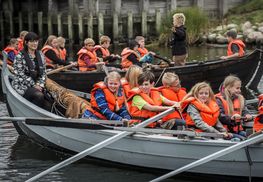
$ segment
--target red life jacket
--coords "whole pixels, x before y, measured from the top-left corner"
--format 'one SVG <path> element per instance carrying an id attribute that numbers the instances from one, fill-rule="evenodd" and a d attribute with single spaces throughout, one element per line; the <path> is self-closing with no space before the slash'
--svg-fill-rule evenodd
<path id="1" fill-rule="evenodd" d="M 110 54 L 109 50 L 105 48 L 100 45 L 96 45 L 94 48 L 95 53 L 98 49 L 100 49 L 103 55 L 102 58 L 104 58 L 108 56 L 110 56 Z"/>
<path id="2" fill-rule="evenodd" d="M 4 50 L 7 54 L 12 51 L 13 51 L 16 56 L 18 54 L 18 50 L 13 47 L 9 46 L 7 46 Z M 7 64 L 12 65 L 13 63 L 13 61 L 8 58 L 7 60 Z"/>
<path id="3" fill-rule="evenodd" d="M 203 121 L 209 125 L 210 126 L 215 126 L 217 122 L 219 114 L 220 114 L 220 109 L 216 102 L 217 101 L 210 100 L 208 104 L 204 104 L 199 101 L 193 97 L 189 97 L 191 98 L 186 99 L 184 103 L 185 105 L 189 105 L 190 104 L 194 105 L 197 110 L 198 110 Z M 186 117 L 186 122 L 187 126 L 192 126 L 196 127 L 194 122 L 188 113 Z M 199 129 L 198 131 L 203 131 Z"/>
<path id="4" fill-rule="evenodd" d="M 66 61 L 66 58 L 67 52 L 65 48 L 59 48 L 59 55 L 61 56 L 59 56 L 61 60 Z"/>
<path id="5" fill-rule="evenodd" d="M 128 97 L 129 91 L 131 90 L 130 86 L 128 82 L 125 78 L 121 78 L 121 81 L 120 79 L 122 87 L 125 95 L 126 97 L 127 99 Z"/>
<path id="6" fill-rule="evenodd" d="M 238 98 L 237 98 L 233 100 L 233 106 L 234 108 L 233 115 L 236 114 L 242 115 L 240 114 L 242 114 L 241 103 L 240 103 Z M 220 99 L 221 101 L 226 115 L 230 115 L 228 111 L 229 106 L 227 102 L 221 94 L 222 93 L 219 93 L 215 95 L 215 97 Z M 236 126 L 232 128 L 234 132 L 242 131 L 243 129 L 242 125 L 237 121 L 234 122 L 236 122 L 240 125 L 238 126 Z M 229 126 L 225 125 L 224 126 L 229 132 Z"/>
<path id="7" fill-rule="evenodd" d="M 105 82 L 99 82 L 95 84 L 94 83 L 94 87 L 91 92 L 91 100 L 90 102 L 92 107 L 94 111 L 94 114 L 101 119 L 106 119 L 106 117 L 98 111 L 100 111 L 100 110 L 97 103 L 95 98 L 95 94 L 96 90 L 101 89 L 104 93 L 106 100 L 108 104 L 109 109 L 113 112 L 116 112 L 115 109 L 118 104 L 119 109 L 120 108 L 122 107 L 125 100 L 123 92 L 121 96 L 117 96 L 117 97 L 110 91 L 104 83 Z"/>
<path id="8" fill-rule="evenodd" d="M 88 71 L 95 70 L 95 68 L 88 68 L 85 61 L 82 58 L 82 57 L 84 54 L 88 56 L 91 62 L 91 64 L 96 64 L 98 61 L 95 51 L 91 51 L 87 50 L 84 46 L 83 48 L 81 48 L 77 54 L 78 56 L 78 60 L 79 70 L 82 71 Z"/>
<path id="9" fill-rule="evenodd" d="M 263 94 L 262 94 L 258 97 L 259 99 L 259 103 L 258 108 L 259 114 L 255 117 L 254 122 L 253 129 L 256 133 L 257 132 L 263 129 L 263 123 L 260 122 L 261 117 L 262 119 L 263 113 Z"/>
<path id="10" fill-rule="evenodd" d="M 166 87 L 159 87 L 159 89 L 162 95 L 166 98 L 173 101 L 180 102 L 187 93 L 186 94 L 186 89 L 184 88 L 179 88 L 181 89 L 177 92 L 176 92 L 170 88 Z M 177 118 L 182 119 L 178 111 L 176 111 L 166 116 L 161 120 L 166 121 L 168 121 L 170 119 L 175 119 L 173 118 L 179 119 Z"/>
<path id="11" fill-rule="evenodd" d="M 236 40 L 232 40 L 228 45 L 227 55 L 229 56 L 234 54 L 233 53 L 231 49 L 231 47 L 233 43 L 237 45 L 239 48 L 239 56 L 243 56 L 245 54 L 244 47 L 245 49 L 245 44 L 243 43 L 244 42 L 238 39 L 234 39 Z"/>
<path id="12" fill-rule="evenodd" d="M 148 53 L 149 52 L 146 48 L 142 48 L 140 46 L 137 50 L 140 54 L 141 58 L 142 57 Z"/>
<path id="13" fill-rule="evenodd" d="M 142 109 L 143 110 L 139 110 L 139 108 L 135 106 L 132 106 L 132 98 L 137 95 L 140 95 L 148 104 L 153 105 L 161 106 L 162 105 L 162 101 L 160 93 L 155 89 L 153 89 L 151 90 L 149 95 L 145 94 L 146 93 L 141 92 L 139 88 L 135 87 L 129 91 L 128 105 L 129 107 L 130 114 L 132 117 L 132 118 L 136 120 L 136 119 L 140 121 L 140 122 L 144 120 L 152 117 L 159 113 L 155 112 L 154 112 Z M 152 128 L 156 126 L 156 123 L 152 123 L 147 126 Z"/>
<path id="14" fill-rule="evenodd" d="M 23 43 L 24 40 L 20 38 L 17 38 L 18 42 L 18 51 L 20 51 L 24 48 Z"/>
<path id="15" fill-rule="evenodd" d="M 41 51 L 42 51 L 45 56 L 45 53 L 49 50 L 50 50 L 54 51 L 57 57 L 60 58 L 60 54 L 59 50 L 49 45 L 45 45 L 42 49 Z M 49 59 L 46 55 L 45 57 L 46 61 L 46 67 L 49 67 L 53 69 L 57 67 L 57 64 L 54 63 L 53 60 Z"/>
<path id="16" fill-rule="evenodd" d="M 129 60 L 127 59 L 129 55 L 133 53 L 134 54 L 136 55 L 138 62 L 140 58 L 140 56 L 135 51 L 128 48 L 127 48 L 123 49 L 123 50 L 121 54 L 122 58 L 121 64 L 123 69 L 124 68 L 129 68 L 133 63 Z"/>

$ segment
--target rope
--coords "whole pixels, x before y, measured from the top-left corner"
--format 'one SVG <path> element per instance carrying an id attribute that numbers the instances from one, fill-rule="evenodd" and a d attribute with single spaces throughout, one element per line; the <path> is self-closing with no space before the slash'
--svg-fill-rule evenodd
<path id="1" fill-rule="evenodd" d="M 160 80 L 164 73 L 167 68 L 165 67 L 159 77 L 157 81 L 154 86 L 156 86 Z"/>

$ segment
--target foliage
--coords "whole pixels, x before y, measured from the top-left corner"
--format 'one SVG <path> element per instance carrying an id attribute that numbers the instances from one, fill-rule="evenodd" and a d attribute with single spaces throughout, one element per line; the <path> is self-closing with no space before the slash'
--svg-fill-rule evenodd
<path id="1" fill-rule="evenodd" d="M 197 7 L 191 7 L 189 8 L 179 8 L 174 11 L 169 12 L 163 17 L 160 31 L 161 33 L 159 37 L 159 44 L 167 44 L 167 41 L 171 33 L 171 30 L 173 18 L 172 18 L 175 13 L 184 13 L 186 20 L 185 25 L 187 29 L 188 43 L 191 44 L 195 43 L 199 38 L 200 34 L 207 28 L 208 22 L 208 18 L 206 14 L 201 10 Z"/>

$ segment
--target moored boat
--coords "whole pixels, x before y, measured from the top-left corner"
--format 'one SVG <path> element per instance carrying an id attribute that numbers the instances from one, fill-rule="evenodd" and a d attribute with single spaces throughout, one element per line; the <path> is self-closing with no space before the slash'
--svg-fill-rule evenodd
<path id="1" fill-rule="evenodd" d="M 237 143 L 220 139 L 216 140 L 206 139 L 208 140 L 192 139 L 186 140 L 175 137 L 152 134 L 151 135 L 138 133 L 131 136 L 127 136 L 118 141 L 99 150 L 90 156 L 109 161 L 138 166 L 142 167 L 162 169 L 173 170 L 220 150 Z M 41 144 L 48 146 L 75 152 L 80 152 L 120 132 L 115 130 L 107 129 L 87 129 L 84 124 L 74 127 L 75 120 L 67 119 L 61 121 L 59 125 L 54 124 L 56 119 L 61 117 L 47 111 L 34 105 L 21 96 L 11 87 L 10 82 L 12 76 L 8 70 L 4 68 L 3 77 L 3 86 L 6 96 L 8 109 L 10 116 L 19 117 L 26 117 L 54 118 L 54 123 L 50 122 L 49 123 L 18 121 L 13 122 L 19 133 L 23 134 Z M 248 148 L 253 165 L 250 167 L 245 149 L 240 149 L 232 153 L 226 155 L 196 168 L 191 169 L 189 172 L 209 174 L 227 175 L 234 176 L 242 176 L 263 177 L 262 168 L 263 170 L 263 157 L 262 159 L 263 148 L 262 144 L 253 145 Z"/>
<path id="2" fill-rule="evenodd" d="M 242 84 L 245 85 L 250 84 L 247 86 L 256 89 L 262 76 L 263 68 L 262 54 L 262 50 L 257 49 L 252 52 L 242 57 L 229 60 L 213 60 L 202 62 L 189 63 L 184 66 L 180 67 L 179 66 L 166 68 L 162 69 L 161 68 L 155 69 L 153 71 L 157 80 L 164 72 L 174 72 L 179 75 L 181 82 L 182 86 L 189 90 L 196 82 L 206 81 L 210 83 L 214 91 L 218 91 L 219 86 L 223 82 L 224 78 L 230 74 L 235 74 L 242 80 Z M 53 80 L 65 87 L 71 89 L 90 93 L 92 88 L 93 84 L 103 80 L 105 76 L 104 72 L 93 71 L 89 72 L 69 71 L 64 71 L 66 72 L 61 72 L 48 76 Z M 124 77 L 125 71 L 119 71 Z M 160 81 L 157 84 L 158 87 L 161 83 Z"/>

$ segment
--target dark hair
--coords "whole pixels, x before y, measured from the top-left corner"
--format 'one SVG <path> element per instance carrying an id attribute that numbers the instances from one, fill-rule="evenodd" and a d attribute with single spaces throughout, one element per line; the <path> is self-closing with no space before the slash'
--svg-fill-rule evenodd
<path id="1" fill-rule="evenodd" d="M 138 42 L 134 40 L 131 40 L 130 42 L 129 40 L 128 47 L 133 50 L 135 48 L 133 47 L 139 46 Z"/>
<path id="2" fill-rule="evenodd" d="M 231 30 L 226 33 L 227 36 L 232 38 L 235 39 L 236 39 L 237 35 L 237 32 L 233 30 Z"/>
<path id="3" fill-rule="evenodd" d="M 25 44 L 29 41 L 39 40 L 39 36 L 35 33 L 33 32 L 29 32 L 25 35 L 24 39 L 24 43 L 23 41 L 24 47 L 27 51 L 28 49 L 27 44 Z"/>
<path id="4" fill-rule="evenodd" d="M 150 71 L 146 71 L 142 73 L 138 76 L 138 85 L 142 85 L 144 83 L 142 82 L 149 81 L 151 83 L 153 83 L 155 79 L 155 78 L 154 74 Z"/>

